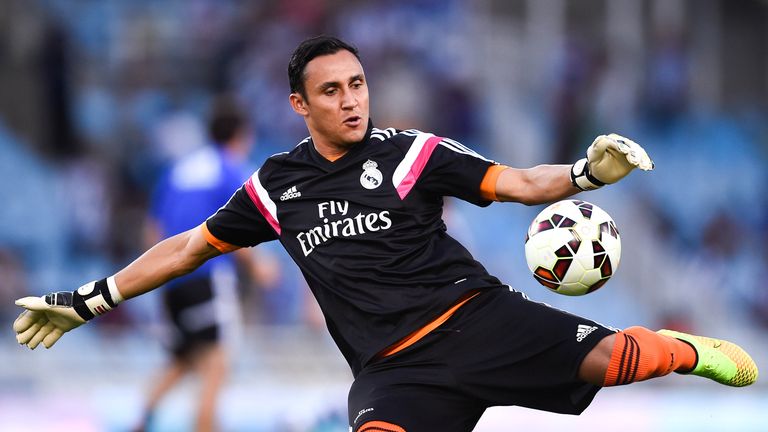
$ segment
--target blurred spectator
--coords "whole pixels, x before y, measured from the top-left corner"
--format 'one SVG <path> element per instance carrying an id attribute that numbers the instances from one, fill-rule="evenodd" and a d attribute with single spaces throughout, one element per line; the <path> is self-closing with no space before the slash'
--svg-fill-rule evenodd
<path id="1" fill-rule="evenodd" d="M 241 250 L 211 260 L 190 274 L 167 284 L 163 291 L 163 303 L 171 324 L 169 349 L 173 357 L 153 385 L 146 406 L 140 431 L 151 425 L 153 414 L 161 400 L 186 373 L 194 371 L 201 377 L 202 386 L 196 418 L 196 431 L 210 431 L 216 429 L 216 403 L 228 370 L 227 352 L 224 345 L 225 339 L 230 338 L 239 316 L 235 276 L 232 266 L 232 258 L 239 260 L 252 278 L 271 285 L 276 280 L 277 272 L 273 261 L 259 261 L 250 250 Z M 161 180 L 156 189 L 146 230 L 146 242 L 148 247 L 167 237 L 192 229 L 218 210 L 248 177 L 243 166 L 251 147 L 252 135 L 245 117 L 233 100 L 222 97 L 215 102 L 210 114 L 209 133 L 212 143 L 193 150 L 173 164 Z M 171 134 L 179 129 L 165 130 L 165 134 Z M 166 137 L 169 142 L 177 142 L 172 137 Z"/>

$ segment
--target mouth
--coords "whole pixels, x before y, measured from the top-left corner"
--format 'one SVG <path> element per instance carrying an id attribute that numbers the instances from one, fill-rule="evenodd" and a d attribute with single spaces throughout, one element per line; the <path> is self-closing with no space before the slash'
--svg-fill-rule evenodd
<path id="1" fill-rule="evenodd" d="M 344 126 L 345 125 L 354 128 L 359 126 L 362 122 L 362 117 L 358 116 L 351 116 L 347 118 L 343 121 Z"/>

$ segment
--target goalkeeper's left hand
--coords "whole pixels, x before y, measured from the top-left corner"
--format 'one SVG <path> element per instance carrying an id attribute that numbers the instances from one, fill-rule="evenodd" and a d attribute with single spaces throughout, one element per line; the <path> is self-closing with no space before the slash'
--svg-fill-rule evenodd
<path id="1" fill-rule="evenodd" d="M 633 141 L 617 134 L 599 135 L 587 150 L 587 157 L 574 163 L 571 170 L 571 182 L 578 188 L 582 190 L 591 190 L 596 189 L 606 184 L 614 183 L 627 175 L 631 171 L 636 168 L 648 171 L 654 169 L 654 164 L 644 149 Z"/>
<path id="2" fill-rule="evenodd" d="M 63 334 L 83 324 L 96 316 L 107 312 L 115 307 L 122 299 L 114 283 L 114 279 L 110 277 L 89 283 L 72 292 L 67 291 L 51 293 L 44 296 L 36 297 L 32 296 L 19 299 L 14 303 L 26 309 L 18 316 L 13 325 L 17 340 L 21 344 L 34 349 L 42 342 L 45 347 L 49 348 L 55 344 Z"/>

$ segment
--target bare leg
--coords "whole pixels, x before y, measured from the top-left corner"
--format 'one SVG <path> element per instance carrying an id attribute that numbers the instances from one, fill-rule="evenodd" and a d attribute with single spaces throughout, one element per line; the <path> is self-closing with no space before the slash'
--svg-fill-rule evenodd
<path id="1" fill-rule="evenodd" d="M 603 386 L 607 369 L 609 364 L 616 339 L 616 335 L 612 334 L 602 339 L 587 355 L 582 362 L 579 369 L 579 378 L 594 385 Z"/>
<path id="2" fill-rule="evenodd" d="M 228 371 L 227 358 L 225 350 L 221 344 L 216 344 L 202 350 L 197 357 L 196 367 L 201 379 L 202 386 L 197 419 L 197 426 L 196 430 L 199 432 L 210 432 L 215 430 L 217 401 Z"/>
<path id="3" fill-rule="evenodd" d="M 190 365 L 186 362 L 179 359 L 173 359 L 161 372 L 160 376 L 153 381 L 145 407 L 141 425 L 135 431 L 142 431 L 146 429 L 148 421 L 162 399 L 178 382 L 188 372 Z"/>

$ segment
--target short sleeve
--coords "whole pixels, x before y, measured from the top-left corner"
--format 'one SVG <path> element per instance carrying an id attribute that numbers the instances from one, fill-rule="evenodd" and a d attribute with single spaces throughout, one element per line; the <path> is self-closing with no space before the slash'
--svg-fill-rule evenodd
<path id="1" fill-rule="evenodd" d="M 436 142 L 417 184 L 419 189 L 435 195 L 446 196 L 453 196 L 480 206 L 488 206 L 491 202 L 481 192 L 481 184 L 488 170 L 495 162 L 484 157 L 458 142 L 447 138 L 435 137 Z"/>
<path id="2" fill-rule="evenodd" d="M 265 242 L 277 239 L 277 235 L 273 228 L 255 205 L 249 195 L 245 184 L 235 192 L 225 205 L 213 215 L 207 219 L 206 226 L 209 233 L 219 241 L 241 247 L 250 247 Z"/>

